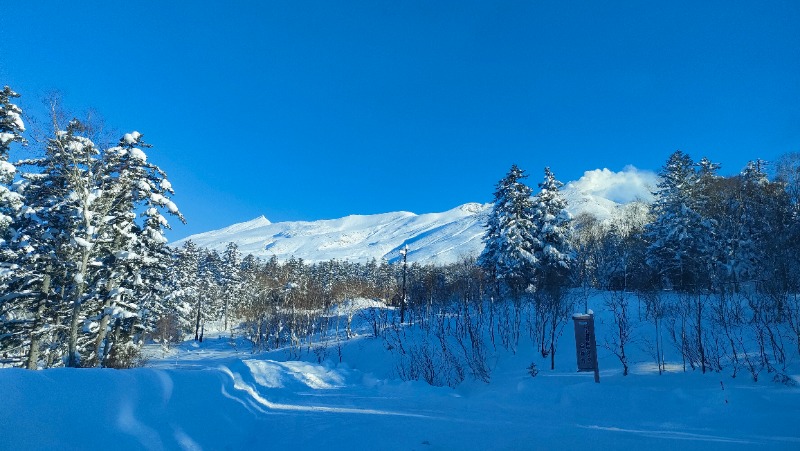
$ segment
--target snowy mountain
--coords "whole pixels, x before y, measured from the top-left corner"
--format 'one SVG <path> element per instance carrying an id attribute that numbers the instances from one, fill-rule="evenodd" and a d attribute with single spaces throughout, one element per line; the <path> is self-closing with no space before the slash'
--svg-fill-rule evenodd
<path id="1" fill-rule="evenodd" d="M 385 258 L 391 261 L 399 258 L 401 249 L 409 245 L 409 261 L 430 262 L 455 262 L 462 256 L 477 255 L 482 248 L 483 223 L 490 208 L 489 204 L 469 203 L 446 212 L 417 215 L 409 212 L 399 212 L 371 215 L 354 215 L 331 220 L 287 222 L 273 223 L 263 217 L 210 232 L 193 235 L 174 244 L 179 246 L 186 240 L 191 240 L 199 246 L 222 251 L 229 241 L 237 243 L 242 253 L 268 259 L 274 255 L 281 261 L 294 256 L 310 262 L 325 261 L 335 259 L 363 262 Z"/>
<path id="2" fill-rule="evenodd" d="M 235 242 L 243 253 L 266 259 L 275 256 L 282 261 L 294 256 L 309 262 L 327 261 L 333 259 L 366 262 L 372 259 L 395 261 L 400 258 L 400 252 L 407 244 L 409 248 L 408 261 L 424 263 L 453 263 L 466 256 L 477 256 L 483 248 L 482 239 L 485 221 L 492 204 L 468 203 L 442 213 L 415 214 L 408 212 L 399 212 L 370 215 L 353 215 L 337 219 L 315 221 L 271 222 L 263 216 L 218 230 L 193 235 L 172 244 L 178 247 L 189 239 L 201 247 L 223 251 L 228 242 Z M 569 210 L 574 215 L 587 211 L 602 219 L 609 219 L 626 203 L 636 200 L 650 201 L 657 177 L 652 173 L 627 166 L 623 171 L 613 172 L 607 169 L 588 171 L 579 180 L 566 184 L 562 191 L 569 204 Z"/>

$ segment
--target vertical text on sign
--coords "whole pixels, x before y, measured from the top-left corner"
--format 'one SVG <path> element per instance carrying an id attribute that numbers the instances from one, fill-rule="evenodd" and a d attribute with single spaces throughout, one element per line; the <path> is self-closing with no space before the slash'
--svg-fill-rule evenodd
<path id="1" fill-rule="evenodd" d="M 587 371 L 593 371 L 595 376 L 595 382 L 599 382 L 599 368 L 598 364 L 594 326 L 594 317 L 591 312 L 587 314 L 577 314 L 573 315 L 575 334 L 578 372 Z"/>

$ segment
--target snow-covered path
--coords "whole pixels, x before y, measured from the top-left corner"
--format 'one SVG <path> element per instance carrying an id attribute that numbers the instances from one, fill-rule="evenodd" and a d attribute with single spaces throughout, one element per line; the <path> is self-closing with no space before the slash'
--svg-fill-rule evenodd
<path id="1" fill-rule="evenodd" d="M 414 450 L 491 449 L 628 449 L 635 446 L 653 449 L 800 449 L 800 431 L 795 424 L 800 417 L 800 390 L 768 382 L 760 383 L 718 375 L 681 373 L 658 376 L 642 365 L 626 378 L 614 368 L 603 371 L 599 385 L 587 374 L 544 370 L 534 379 L 524 371 L 525 353 L 498 363 L 491 384 L 467 381 L 456 389 L 431 387 L 421 382 L 405 382 L 346 365 L 281 359 L 282 352 L 256 356 L 231 349 L 225 340 L 208 340 L 199 348 L 187 343 L 163 358 L 151 360 L 150 367 L 125 371 L 53 369 L 48 371 L 0 370 L 0 390 L 5 408 L 0 410 L 0 449 L 283 449 Z M 370 369 L 386 364 L 377 339 L 361 338 L 346 344 L 345 356 L 352 355 L 358 367 Z"/>

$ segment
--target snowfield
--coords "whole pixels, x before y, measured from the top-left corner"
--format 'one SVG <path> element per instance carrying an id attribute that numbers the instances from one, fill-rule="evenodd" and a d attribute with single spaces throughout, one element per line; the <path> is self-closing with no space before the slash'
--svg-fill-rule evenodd
<path id="1" fill-rule="evenodd" d="M 559 342 L 555 371 L 524 339 L 516 354 L 498 350 L 489 384 L 468 379 L 455 389 L 398 379 L 393 354 L 387 351 L 384 339 L 369 337 L 366 323 L 355 324 L 361 335 L 341 343 L 341 363 L 336 345 L 331 343 L 321 364 L 316 353 L 304 351 L 300 359 L 290 359 L 286 349 L 252 355 L 248 342 L 223 336 L 211 337 L 200 343 L 189 341 L 166 351 L 156 344 L 148 346 L 149 361 L 144 368 L 129 370 L 96 369 L 0 370 L 0 393 L 5 405 L 0 411 L 0 449 L 234 450 L 246 449 L 448 450 L 527 449 L 800 449 L 800 387 L 773 382 L 767 373 L 756 384 L 745 373 L 734 379 L 727 373 L 683 372 L 680 360 L 671 359 L 663 376 L 642 351 L 632 348 L 632 374 L 624 377 L 616 357 L 600 349 L 601 382 L 596 384 L 591 373 L 576 373 L 574 333 L 568 324 Z M 598 337 L 609 331 L 610 323 L 598 312 Z M 536 361 L 540 373 L 532 378 L 526 367 Z M 800 381 L 794 356 L 792 378 Z"/>

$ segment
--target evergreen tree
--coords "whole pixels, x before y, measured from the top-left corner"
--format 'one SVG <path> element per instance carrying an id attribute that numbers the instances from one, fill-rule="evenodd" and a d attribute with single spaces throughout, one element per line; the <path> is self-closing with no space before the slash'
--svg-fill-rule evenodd
<path id="1" fill-rule="evenodd" d="M 796 292 L 800 291 L 800 153 L 795 152 L 781 156 L 776 165 L 776 183 L 783 185 L 786 195 L 786 201 L 788 205 L 789 224 L 786 239 L 786 253 L 790 256 L 788 261 L 791 278 L 795 284 L 792 289 Z"/>
<path id="2" fill-rule="evenodd" d="M 8 228 L 22 209 L 22 197 L 10 189 L 17 171 L 16 167 L 8 161 L 12 144 L 27 144 L 22 134 L 25 130 L 21 109 L 11 101 L 20 96 L 6 85 L 0 93 L 0 287 L 3 293 L 0 297 L 0 350 L 4 351 L 0 362 L 16 365 L 25 364 L 25 353 L 30 351 L 30 346 L 34 346 L 38 356 L 38 343 L 36 339 L 42 324 L 39 308 L 44 296 L 41 289 L 42 279 L 35 281 L 28 277 L 23 281 L 19 280 L 19 259 L 25 252 L 18 247 L 12 247 L 11 243 L 16 239 L 14 231 Z"/>
<path id="3" fill-rule="evenodd" d="M 752 278 L 756 280 L 760 289 L 775 294 L 788 291 L 796 282 L 792 276 L 791 260 L 793 259 L 793 247 L 797 245 L 791 241 L 794 215 L 790 196 L 782 182 L 770 182 L 765 169 L 766 163 L 760 159 L 748 163 L 741 175 L 743 196 L 743 215 L 741 219 L 742 233 L 750 238 L 752 243 L 748 248 L 747 258 L 751 263 Z"/>
<path id="4" fill-rule="evenodd" d="M 140 133 L 132 132 L 124 135 L 116 146 L 106 150 L 103 155 L 101 190 L 112 199 L 112 207 L 105 218 L 103 242 L 106 248 L 101 260 L 105 291 L 101 293 L 104 300 L 102 310 L 95 314 L 99 319 L 99 328 L 94 349 L 98 365 L 103 364 L 114 349 L 114 344 L 130 348 L 136 336 L 141 337 L 145 331 L 152 331 L 162 315 L 166 313 L 160 304 L 164 301 L 164 288 L 161 282 L 170 257 L 163 232 L 170 225 L 161 210 L 185 222 L 176 205 L 169 198 L 174 192 L 164 172 L 157 166 L 147 161 L 147 156 L 143 149 L 152 147 L 144 142 Z M 142 222 L 136 222 L 137 212 L 143 212 Z M 111 339 L 106 339 L 109 326 L 113 328 Z"/>
<path id="5" fill-rule="evenodd" d="M 690 157 L 677 150 L 669 159 L 660 174 L 662 179 L 659 185 L 658 198 L 653 207 L 655 221 L 647 227 L 647 235 L 650 241 L 647 264 L 659 272 L 664 286 L 668 288 L 674 287 L 688 296 L 681 297 L 676 309 L 681 318 L 680 347 L 684 360 L 694 368 L 697 363 L 705 373 L 707 364 L 704 324 L 706 307 L 700 293 L 710 293 L 716 284 L 714 277 L 719 248 L 716 243 L 717 222 L 709 218 L 708 187 L 715 178 L 716 165 L 704 159 L 697 171 Z"/>
<path id="6" fill-rule="evenodd" d="M 157 328 L 155 335 L 167 345 L 169 341 L 177 341 L 194 330 L 196 320 L 197 304 L 200 293 L 198 273 L 200 255 L 200 251 L 193 241 L 188 240 L 179 248 L 172 250 L 170 262 L 165 282 L 166 292 L 162 305 L 166 315 L 162 314 L 157 318 L 161 323 Z"/>
<path id="7" fill-rule="evenodd" d="M 659 174 L 661 178 L 656 194 L 657 198 L 652 207 L 654 221 L 646 227 L 646 233 L 649 243 L 647 254 L 647 263 L 660 274 L 662 284 L 668 288 L 674 287 L 684 290 L 696 291 L 702 283 L 701 276 L 708 273 L 708 262 L 713 254 L 713 224 L 701 215 L 704 207 L 699 191 L 698 176 L 694 163 L 688 155 L 680 151 L 676 151 L 671 155 Z"/>
<path id="8" fill-rule="evenodd" d="M 195 330 L 195 338 L 199 339 L 199 320 L 202 307 L 202 300 L 199 280 L 200 250 L 193 241 L 189 240 L 175 253 L 174 264 L 170 278 L 172 282 L 170 298 L 174 304 L 185 305 L 189 307 L 185 320 L 190 324 L 190 329 Z"/>
<path id="9" fill-rule="evenodd" d="M 22 110 L 10 100 L 21 96 L 6 86 L 0 93 L 0 234 L 4 233 L 21 207 L 22 203 L 22 198 L 7 187 L 13 183 L 17 168 L 9 162 L 9 152 L 13 143 L 28 144 L 21 134 L 25 131 L 24 123 L 21 118 Z"/>
<path id="10" fill-rule="evenodd" d="M 478 264 L 497 280 L 502 281 L 513 299 L 518 300 L 532 281 L 536 264 L 535 247 L 535 228 L 533 220 L 533 205 L 531 199 L 531 189 L 521 181 L 528 176 L 514 164 L 507 175 L 497 184 L 492 209 L 487 220 L 486 229 L 483 239 L 485 247 L 478 260 Z"/>
<path id="11" fill-rule="evenodd" d="M 224 322 L 224 330 L 228 330 L 230 313 L 236 310 L 243 302 L 243 287 L 242 264 L 241 257 L 238 246 L 232 242 L 227 245 L 222 257 L 221 273 L 220 274 L 222 289 L 222 314 Z"/>
<path id="12" fill-rule="evenodd" d="M 24 160 L 18 164 L 26 168 L 15 187 L 24 204 L 9 227 L 3 253 L 5 261 L 13 262 L 6 281 L 6 297 L 14 301 L 4 303 L 4 310 L 12 311 L 13 321 L 3 321 L 3 326 L 14 325 L 8 336 L 19 337 L 28 367 L 67 365 L 104 365 L 117 344 L 120 351 L 127 347 L 127 355 L 115 353 L 113 365 L 129 365 L 134 337 L 144 331 L 141 316 L 142 309 L 153 311 L 163 295 L 164 262 L 168 255 L 162 230 L 169 225 L 158 209 L 164 208 L 184 220 L 169 198 L 173 191 L 162 170 L 148 162 L 141 147 L 147 147 L 138 133 L 126 134 L 117 146 L 102 152 L 87 135 L 89 131 L 81 122 L 74 120 L 48 140 L 42 157 Z M 144 213 L 142 222 L 136 221 L 138 211 Z"/>
<path id="13" fill-rule="evenodd" d="M 560 194 L 559 189 L 563 184 L 557 180 L 549 168 L 545 168 L 544 180 L 538 185 L 540 189 L 533 202 L 533 227 L 534 231 L 533 252 L 535 258 L 534 269 L 535 281 L 533 286 L 538 314 L 547 319 L 544 323 L 549 327 L 542 331 L 541 350 L 543 356 L 549 355 L 551 360 L 551 369 L 554 369 L 556 346 L 557 340 L 571 310 L 572 306 L 567 302 L 566 289 L 569 285 L 571 268 L 574 261 L 574 251 L 571 244 L 572 232 L 572 218 L 567 209 L 567 202 Z"/>
<path id="14" fill-rule="evenodd" d="M 567 203 L 558 190 L 564 184 L 557 180 L 549 168 L 545 168 L 544 180 L 538 185 L 541 190 L 536 196 L 533 202 L 533 223 L 535 232 L 533 252 L 535 257 L 535 270 L 538 288 L 543 289 L 560 290 L 567 286 L 567 279 L 571 266 L 574 261 L 574 251 L 572 247 L 572 216 L 567 210 Z"/>
<path id="15" fill-rule="evenodd" d="M 79 361 L 78 348 L 79 329 L 85 304 L 96 302 L 97 279 L 93 276 L 98 254 L 102 249 L 96 242 L 110 205 L 109 200 L 98 188 L 99 162 L 99 150 L 90 139 L 83 135 L 86 129 L 79 121 L 71 121 L 66 130 L 58 131 L 48 142 L 43 157 L 22 162 L 34 170 L 22 174 L 23 180 L 20 186 L 27 208 L 12 226 L 16 236 L 12 245 L 24 253 L 25 257 L 20 260 L 18 287 L 33 284 L 47 273 L 51 274 L 51 285 L 60 295 L 48 304 L 54 317 L 66 318 L 67 364 L 76 367 Z M 55 341 L 62 341 L 62 336 Z"/>

